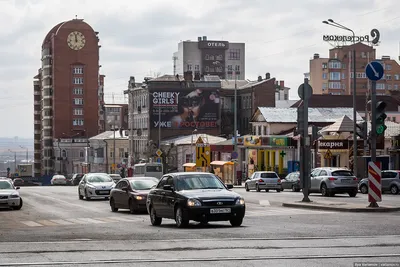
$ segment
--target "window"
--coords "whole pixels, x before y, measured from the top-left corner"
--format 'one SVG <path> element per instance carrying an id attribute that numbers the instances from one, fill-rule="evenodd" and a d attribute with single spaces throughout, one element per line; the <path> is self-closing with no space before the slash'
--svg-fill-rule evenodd
<path id="1" fill-rule="evenodd" d="M 329 68 L 334 69 L 339 69 L 343 68 L 341 66 L 341 62 L 337 61 L 332 61 L 330 62 L 329 63 Z"/>
<path id="2" fill-rule="evenodd" d="M 83 115 L 83 109 L 81 109 L 77 108 L 79 109 L 74 109 L 74 110 L 73 114 L 76 115 Z"/>
<path id="3" fill-rule="evenodd" d="M 76 126 L 83 126 L 84 124 L 84 120 L 82 119 L 73 119 L 73 125 Z"/>
<path id="4" fill-rule="evenodd" d="M 67 156 L 66 150 L 62 150 L 62 157 L 64 158 L 68 157 Z"/>
<path id="5" fill-rule="evenodd" d="M 210 70 L 209 66 L 206 66 L 205 69 L 206 72 L 209 72 L 209 68 Z"/>
<path id="6" fill-rule="evenodd" d="M 330 72 L 329 75 L 329 80 L 340 80 L 341 76 L 341 73 L 339 72 Z"/>
<path id="7" fill-rule="evenodd" d="M 346 69 L 346 64 L 344 63 L 342 63 L 342 69 Z"/>
<path id="8" fill-rule="evenodd" d="M 345 74 L 344 71 L 341 75 L 343 76 L 340 78 L 345 79 Z"/>
<path id="9" fill-rule="evenodd" d="M 387 74 L 386 77 L 387 80 L 391 80 L 392 79 L 391 74 Z"/>
<path id="10" fill-rule="evenodd" d="M 258 131 L 257 135 L 262 135 L 262 127 L 260 126 L 258 126 Z"/>
<path id="11" fill-rule="evenodd" d="M 240 60 L 240 49 L 231 49 L 230 48 L 229 53 L 228 59 L 231 60 Z"/>
<path id="12" fill-rule="evenodd" d="M 73 70 L 73 74 L 83 74 L 83 67 L 74 67 Z"/>
<path id="13" fill-rule="evenodd" d="M 162 189 L 165 184 L 166 184 L 167 180 L 169 177 L 170 176 L 164 176 L 160 181 L 157 186 L 158 189 Z"/>
<path id="14" fill-rule="evenodd" d="M 323 73 L 322 76 L 323 79 L 327 79 L 327 73 Z"/>
<path id="15" fill-rule="evenodd" d="M 187 64 L 187 71 L 191 71 L 192 69 L 192 65 L 191 64 Z"/>
<path id="16" fill-rule="evenodd" d="M 396 83 L 394 86 L 395 91 L 396 90 L 398 90 L 398 85 Z"/>
<path id="17" fill-rule="evenodd" d="M 339 82 L 329 82 L 329 89 L 341 89 L 341 83 Z"/>
<path id="18" fill-rule="evenodd" d="M 229 72 L 232 72 L 233 70 L 233 66 L 232 65 L 228 65 L 228 67 L 227 67 Z"/>
<path id="19" fill-rule="evenodd" d="M 209 55 L 207 53 L 205 56 L 205 60 L 209 60 Z"/>
<path id="20" fill-rule="evenodd" d="M 267 126 L 263 126 L 263 131 L 264 135 L 267 135 Z"/>
<path id="21" fill-rule="evenodd" d="M 362 58 L 366 58 L 367 56 L 366 52 L 361 52 L 361 56 Z"/>
<path id="22" fill-rule="evenodd" d="M 235 72 L 240 72 L 240 65 L 235 65 Z"/>
<path id="23" fill-rule="evenodd" d="M 392 68 L 391 64 L 386 64 L 385 68 L 386 66 L 386 70 L 392 70 Z"/>
<path id="24" fill-rule="evenodd" d="M 81 150 L 79 153 L 79 157 L 82 158 L 86 157 L 84 155 L 84 151 Z"/>
<path id="25" fill-rule="evenodd" d="M 376 89 L 385 89 L 385 84 L 383 83 L 377 83 L 376 85 Z"/>
<path id="26" fill-rule="evenodd" d="M 327 83 L 323 83 L 322 85 L 322 89 L 327 89 L 328 85 Z"/>
<path id="27" fill-rule="evenodd" d="M 76 95 L 83 95 L 83 89 L 81 88 L 74 88 L 73 93 Z"/>
<path id="28" fill-rule="evenodd" d="M 73 83 L 76 84 L 83 84 L 83 78 L 81 77 L 74 77 L 73 79 Z"/>
<path id="29" fill-rule="evenodd" d="M 75 98 L 74 100 L 74 104 L 77 105 L 83 105 L 84 102 L 82 98 Z"/>
<path id="30" fill-rule="evenodd" d="M 363 72 L 358 72 L 357 74 L 356 72 L 357 78 L 366 78 L 366 74 Z"/>
<path id="31" fill-rule="evenodd" d="M 387 85 L 387 89 L 390 90 L 392 89 L 392 85 L 388 84 Z"/>
<path id="32" fill-rule="evenodd" d="M 200 66 L 199 65 L 195 65 L 195 71 L 198 72 L 200 71 Z"/>
<path id="33" fill-rule="evenodd" d="M 119 148 L 119 156 L 120 158 L 124 158 L 124 148 Z"/>
<path id="34" fill-rule="evenodd" d="M 113 158 L 114 156 L 113 151 L 110 151 L 110 158 Z"/>
<path id="35" fill-rule="evenodd" d="M 327 63 L 322 63 L 322 67 L 323 69 L 327 69 Z"/>

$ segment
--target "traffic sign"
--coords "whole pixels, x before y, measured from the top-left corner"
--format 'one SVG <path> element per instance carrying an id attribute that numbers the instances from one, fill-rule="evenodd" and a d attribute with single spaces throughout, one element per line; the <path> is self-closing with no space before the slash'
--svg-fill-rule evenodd
<path id="1" fill-rule="evenodd" d="M 197 139 L 196 144 L 204 144 L 204 142 L 201 136 Z"/>
<path id="2" fill-rule="evenodd" d="M 237 159 L 238 157 L 238 153 L 235 151 L 234 150 L 231 154 L 231 159 Z"/>
<path id="3" fill-rule="evenodd" d="M 115 170 L 116 164 L 113 163 L 111 166 L 112 169 Z"/>
<path id="4" fill-rule="evenodd" d="M 161 157 L 157 157 L 156 160 L 157 163 L 161 163 L 162 161 Z"/>
<path id="5" fill-rule="evenodd" d="M 377 81 L 381 79 L 382 78 L 384 74 L 384 70 L 383 65 L 379 62 L 375 61 L 371 61 L 373 62 L 368 63 L 365 69 L 366 76 L 367 76 L 369 80 L 373 81 Z"/>
<path id="6" fill-rule="evenodd" d="M 305 99 L 309 99 L 311 96 L 313 92 L 313 90 L 311 86 L 307 83 L 304 83 L 300 85 L 298 89 L 298 94 L 300 98 L 304 100 Z"/>
<path id="7" fill-rule="evenodd" d="M 121 168 L 121 164 L 117 164 L 117 168 Z"/>
<path id="8" fill-rule="evenodd" d="M 368 193 L 368 201 L 371 202 L 381 202 L 382 200 L 381 193 L 381 162 L 374 162 L 370 161 L 368 165 L 368 188 L 369 186 Z"/>
<path id="9" fill-rule="evenodd" d="M 196 166 L 199 167 L 208 167 L 210 163 L 211 159 L 211 150 L 209 145 L 205 145 L 201 146 L 197 146 L 196 149 Z"/>
<path id="10" fill-rule="evenodd" d="M 159 157 L 161 157 L 162 153 L 163 152 L 159 149 L 156 151 L 156 155 Z"/>
<path id="11" fill-rule="evenodd" d="M 331 159 L 332 157 L 332 152 L 328 149 L 326 153 L 325 154 L 324 158 L 327 159 Z"/>

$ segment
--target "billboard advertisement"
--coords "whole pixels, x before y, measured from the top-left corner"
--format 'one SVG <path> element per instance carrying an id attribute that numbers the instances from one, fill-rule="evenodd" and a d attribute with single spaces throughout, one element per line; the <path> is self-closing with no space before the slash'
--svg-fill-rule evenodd
<path id="1" fill-rule="evenodd" d="M 218 92 L 214 89 L 214 90 L 195 89 L 191 90 L 186 88 L 184 89 L 176 89 L 168 91 L 155 91 L 150 93 L 150 120 L 151 128 L 174 129 L 213 129 L 218 127 L 217 122 L 219 119 L 219 105 L 220 101 Z"/>

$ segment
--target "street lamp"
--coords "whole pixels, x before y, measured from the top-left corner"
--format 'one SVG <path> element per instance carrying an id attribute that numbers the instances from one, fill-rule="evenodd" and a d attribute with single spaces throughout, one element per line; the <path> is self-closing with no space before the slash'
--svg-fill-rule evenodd
<path id="1" fill-rule="evenodd" d="M 356 136 L 357 128 L 357 121 L 356 100 L 356 49 L 354 45 L 352 53 L 353 65 L 353 172 L 356 177 L 357 175 L 357 147 L 358 149 L 357 142 L 357 134 Z M 352 32 L 353 36 L 353 46 L 355 43 L 355 35 L 354 31 L 349 28 L 342 25 L 336 22 L 331 19 L 326 20 L 328 21 L 323 21 L 323 23 L 331 26 Z"/>
<path id="2" fill-rule="evenodd" d="M 197 129 L 195 129 L 192 131 L 191 140 L 191 151 L 190 149 L 191 153 L 191 160 L 192 164 L 194 162 L 193 151 L 193 134 L 196 133 L 197 133 Z"/>
<path id="3" fill-rule="evenodd" d="M 28 148 L 20 145 L 20 148 L 25 149 L 26 149 L 26 161 L 28 165 L 29 162 L 28 157 L 29 151 L 28 153 Z"/>

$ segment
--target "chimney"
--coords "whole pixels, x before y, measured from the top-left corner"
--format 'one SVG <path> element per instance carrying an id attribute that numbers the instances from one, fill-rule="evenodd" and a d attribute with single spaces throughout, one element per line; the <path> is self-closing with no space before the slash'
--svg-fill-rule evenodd
<path id="1" fill-rule="evenodd" d="M 319 58 L 319 54 L 317 53 L 315 53 L 313 57 L 314 59 L 318 59 Z"/>
<path id="2" fill-rule="evenodd" d="M 280 87 L 282 90 L 285 86 L 284 85 L 284 81 L 280 81 L 279 84 L 280 82 Z"/>
<path id="3" fill-rule="evenodd" d="M 193 79 L 192 71 L 187 71 L 185 72 L 184 73 L 184 80 L 187 82 L 191 82 Z"/>
<path id="4" fill-rule="evenodd" d="M 262 80 L 262 76 L 258 76 L 258 82 L 261 82 Z"/>
<path id="5" fill-rule="evenodd" d="M 203 36 L 203 41 L 207 41 L 207 36 Z"/>
<path id="6" fill-rule="evenodd" d="M 203 40 L 202 39 L 201 37 L 198 37 L 198 40 L 199 42 Z"/>
<path id="7" fill-rule="evenodd" d="M 266 73 L 265 77 L 267 81 L 268 80 L 270 79 L 270 73 Z"/>

